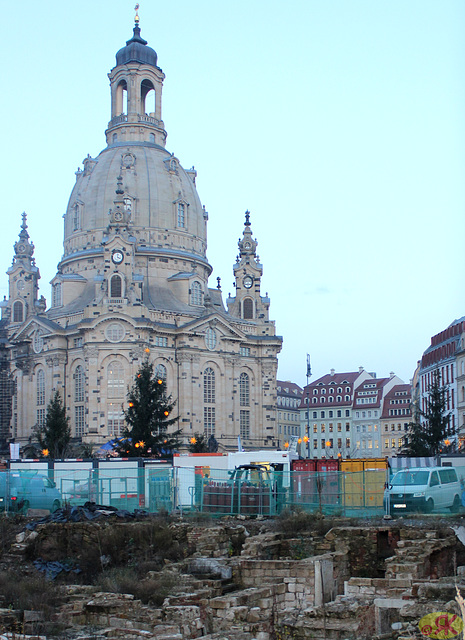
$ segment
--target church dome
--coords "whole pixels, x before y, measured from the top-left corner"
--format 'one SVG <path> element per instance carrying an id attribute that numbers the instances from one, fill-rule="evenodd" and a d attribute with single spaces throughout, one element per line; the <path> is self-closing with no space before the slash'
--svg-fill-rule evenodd
<path id="1" fill-rule="evenodd" d="M 126 42 L 126 46 L 119 50 L 116 55 L 116 59 L 117 65 L 127 64 L 129 62 L 136 62 L 153 66 L 157 66 L 157 54 L 153 49 L 147 46 L 147 42 L 140 35 L 140 28 L 137 24 L 134 28 L 134 34 L 132 38 Z"/>
<path id="2" fill-rule="evenodd" d="M 78 170 L 65 217 L 64 230 L 64 262 L 68 263 L 85 258 L 91 259 L 99 254 L 111 234 L 122 232 L 138 252 L 170 258 L 175 269 L 179 258 L 188 260 L 191 268 L 202 265 L 211 273 L 206 257 L 207 215 L 201 204 L 195 185 L 196 172 L 193 168 L 187 171 L 181 166 L 177 158 L 165 149 L 166 132 L 162 118 L 162 93 L 164 73 L 157 65 L 157 55 L 141 37 L 137 14 L 133 37 L 116 55 L 117 65 L 109 72 L 111 95 L 111 117 L 106 132 L 107 146 L 96 158 L 86 157 L 83 162 L 83 170 Z"/>
<path id="3" fill-rule="evenodd" d="M 95 250 L 102 245 L 118 201 L 128 216 L 128 230 L 139 246 L 143 246 L 155 251 L 189 255 L 204 261 L 206 253 L 206 213 L 201 204 L 194 182 L 196 173 L 193 169 L 185 171 L 175 156 L 157 144 L 146 142 L 118 142 L 105 149 L 94 159 L 89 156 L 83 161 L 84 169 L 77 172 L 77 179 L 69 200 L 65 221 L 64 243 L 65 257 L 78 252 Z"/>

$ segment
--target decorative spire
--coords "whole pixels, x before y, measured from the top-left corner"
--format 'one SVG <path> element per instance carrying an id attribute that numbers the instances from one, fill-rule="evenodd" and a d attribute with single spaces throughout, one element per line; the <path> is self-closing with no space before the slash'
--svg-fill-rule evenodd
<path id="1" fill-rule="evenodd" d="M 27 216 L 26 212 L 22 212 L 22 219 L 21 230 L 19 234 L 20 239 L 23 241 L 28 241 L 29 239 L 29 235 L 27 231 L 28 226 L 27 223 Z"/>
<path id="2" fill-rule="evenodd" d="M 25 212 L 22 212 L 22 219 L 21 230 L 19 234 L 19 239 L 14 245 L 14 249 L 15 253 L 14 260 L 19 259 L 25 258 L 31 260 L 32 263 L 34 263 L 34 258 L 32 257 L 34 252 L 34 244 L 30 241 L 30 237 L 27 230 L 28 227 L 27 222 L 27 216 Z"/>
<path id="3" fill-rule="evenodd" d="M 140 18 L 138 13 L 139 7 L 139 3 L 137 3 L 134 8 L 135 12 L 135 16 L 134 20 L 135 24 L 133 31 L 133 38 L 125 43 L 128 45 L 135 42 L 145 45 L 147 45 L 147 41 L 142 38 L 140 34 L 141 33 L 139 24 L 140 22 Z"/>
<path id="4" fill-rule="evenodd" d="M 250 212 L 248 209 L 245 213 L 245 219 L 244 226 L 243 237 L 239 239 L 238 243 L 239 251 L 239 258 L 242 258 L 243 256 L 254 257 L 256 256 L 256 250 L 258 243 L 253 237 L 252 234 L 250 218 Z"/>

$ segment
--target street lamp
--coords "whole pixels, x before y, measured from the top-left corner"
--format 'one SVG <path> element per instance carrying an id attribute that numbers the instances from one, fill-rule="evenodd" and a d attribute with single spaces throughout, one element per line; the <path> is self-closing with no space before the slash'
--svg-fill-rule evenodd
<path id="1" fill-rule="evenodd" d="M 309 382 L 311 375 L 311 369 L 310 356 L 311 355 L 307 354 L 307 366 L 306 370 L 307 386 L 307 424 L 306 431 L 307 429 L 306 435 L 303 439 L 307 438 L 306 443 L 307 441 L 307 458 L 310 459 L 310 437 L 309 439 L 310 433 L 310 401 L 309 386 Z"/>

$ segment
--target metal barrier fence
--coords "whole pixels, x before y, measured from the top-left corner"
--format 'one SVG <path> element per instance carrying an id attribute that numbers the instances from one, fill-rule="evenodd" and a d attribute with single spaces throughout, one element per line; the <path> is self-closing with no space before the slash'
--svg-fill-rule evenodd
<path id="1" fill-rule="evenodd" d="M 298 509 L 309 512 L 319 512 L 323 514 L 359 517 L 381 516 L 390 512 L 386 489 L 386 471 L 377 469 L 354 472 L 319 472 L 259 470 L 255 469 L 209 470 L 206 474 L 202 468 L 158 467 L 114 469 L 109 465 L 106 469 L 56 470 L 13 470 L 0 472 L 0 507 L 7 511 L 19 510 L 25 506 L 53 510 L 65 504 L 73 506 L 91 502 L 127 510 L 144 509 L 152 513 L 179 511 L 208 513 L 213 516 L 235 515 L 258 516 L 276 516 L 286 509 Z"/>

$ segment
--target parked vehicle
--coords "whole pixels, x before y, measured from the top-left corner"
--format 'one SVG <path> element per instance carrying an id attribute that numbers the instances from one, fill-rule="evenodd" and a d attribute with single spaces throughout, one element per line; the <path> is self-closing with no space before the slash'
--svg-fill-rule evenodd
<path id="1" fill-rule="evenodd" d="M 25 512 L 30 508 L 47 509 L 53 512 L 60 508 L 62 504 L 62 497 L 60 491 L 56 488 L 56 484 L 48 476 L 32 471 L 2 471 L 0 474 L 0 510 L 18 512 Z"/>
<path id="2" fill-rule="evenodd" d="M 418 467 L 400 470 L 393 476 L 385 493 L 385 504 L 389 503 L 391 514 L 416 511 L 430 513 L 434 510 L 441 510 L 448 509 L 453 512 L 458 511 L 461 506 L 461 500 L 462 488 L 455 467 L 438 467 L 422 468 Z"/>

